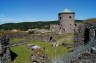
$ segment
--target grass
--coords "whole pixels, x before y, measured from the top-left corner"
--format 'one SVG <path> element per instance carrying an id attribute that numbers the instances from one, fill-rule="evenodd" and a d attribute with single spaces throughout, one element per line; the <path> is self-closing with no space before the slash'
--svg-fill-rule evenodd
<path id="1" fill-rule="evenodd" d="M 48 55 L 49 59 L 53 59 L 57 56 L 61 56 L 68 52 L 70 49 L 66 49 L 68 48 L 61 46 L 57 47 L 53 47 L 49 44 L 51 43 L 44 42 L 37 40 L 32 40 L 28 43 L 32 43 L 33 45 L 37 45 L 41 47 L 46 54 Z M 27 48 L 27 47 L 23 45 L 21 46 L 10 47 L 13 52 L 14 52 L 18 55 L 14 61 L 16 63 L 29 63 L 29 61 L 30 63 L 29 58 L 32 53 L 32 51 Z"/>
<path id="2" fill-rule="evenodd" d="M 10 41 L 10 43 L 16 43 L 21 42 L 26 40 L 28 39 L 22 38 L 12 38 Z"/>
<path id="3" fill-rule="evenodd" d="M 51 32 L 44 32 L 46 33 L 41 33 L 41 35 L 49 35 L 54 33 Z"/>
<path id="4" fill-rule="evenodd" d="M 18 55 L 14 61 L 16 63 L 30 63 L 29 57 L 32 53 L 32 51 L 28 49 L 24 46 L 14 46 L 16 47 L 11 47 L 11 50 Z"/>
<path id="5" fill-rule="evenodd" d="M 55 42 L 60 44 L 61 43 L 70 44 L 74 44 L 74 43 L 73 39 L 67 38 L 70 37 L 74 36 L 74 34 L 72 33 L 69 33 L 65 34 L 57 35 L 55 40 L 57 40 Z"/>
<path id="6" fill-rule="evenodd" d="M 72 40 L 67 40 L 63 43 L 66 44 L 70 44 L 68 45 L 74 44 L 74 41 Z"/>
<path id="7" fill-rule="evenodd" d="M 69 36 L 73 36 L 75 34 L 73 33 L 68 33 L 64 34 L 61 34 L 56 36 L 56 40 L 58 40 L 65 37 Z"/>
<path id="8" fill-rule="evenodd" d="M 33 45 L 37 45 L 41 47 L 45 54 L 46 53 L 48 55 L 49 59 L 55 59 L 55 57 L 65 55 L 63 54 L 69 53 L 67 52 L 73 49 L 71 48 L 67 48 L 63 46 L 53 47 L 52 46 L 50 42 L 45 42 L 37 40 L 30 40 L 29 42 L 29 40 L 26 42 L 33 44 Z M 10 49 L 18 55 L 15 60 L 15 63 L 29 63 L 29 61 L 30 63 L 29 58 L 32 53 L 32 51 L 28 49 L 25 45 L 20 46 L 10 47 L 12 48 Z M 56 42 L 61 42 L 59 41 L 63 42 L 61 41 L 65 40 L 65 42 L 63 43 L 69 44 L 73 44 L 72 40 L 66 40 L 64 39 L 67 39 L 64 37 L 71 36 L 74 34 L 72 33 L 67 33 L 69 34 L 59 35 L 56 37 Z M 19 42 L 21 42 L 28 39 L 22 38 L 14 38 L 10 40 L 10 43 Z"/>
<path id="9" fill-rule="evenodd" d="M 68 48 L 61 46 L 57 47 L 53 47 L 49 44 L 51 43 L 47 43 L 36 40 L 32 40 L 31 42 L 32 44 L 40 46 L 42 49 L 43 47 L 43 51 L 44 50 L 47 55 L 48 53 L 48 57 L 51 59 L 53 59 L 57 56 L 65 55 L 63 54 L 66 53 L 71 49 L 66 49 Z"/>

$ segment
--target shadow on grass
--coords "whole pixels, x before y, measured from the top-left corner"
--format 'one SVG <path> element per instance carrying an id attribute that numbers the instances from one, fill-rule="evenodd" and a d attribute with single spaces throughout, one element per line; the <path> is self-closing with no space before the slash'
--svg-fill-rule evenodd
<path id="1" fill-rule="evenodd" d="M 15 53 L 11 51 L 10 50 L 11 54 L 11 59 L 13 62 L 18 55 Z"/>

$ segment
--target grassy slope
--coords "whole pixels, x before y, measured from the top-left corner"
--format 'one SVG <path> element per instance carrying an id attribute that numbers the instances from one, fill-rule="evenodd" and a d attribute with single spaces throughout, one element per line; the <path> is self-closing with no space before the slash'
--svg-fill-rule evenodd
<path id="1" fill-rule="evenodd" d="M 32 51 L 27 49 L 25 46 L 14 46 L 16 47 L 11 47 L 11 50 L 17 54 L 18 55 L 15 60 L 14 62 L 17 63 L 30 63 L 29 60 L 29 56 L 31 55 Z"/>
<path id="2" fill-rule="evenodd" d="M 56 20 L 57 21 L 53 21 L 41 22 L 43 21 L 39 22 L 27 22 L 15 23 L 7 23 L 0 25 L 0 29 L 8 30 L 11 29 L 16 29 L 25 30 L 29 29 L 40 28 L 40 29 L 44 28 L 45 29 L 49 29 L 50 28 L 50 24 L 58 24 L 60 22 Z"/>
<path id="3" fill-rule="evenodd" d="M 96 23 L 96 18 L 92 18 L 90 19 L 84 20 L 83 23 Z"/>

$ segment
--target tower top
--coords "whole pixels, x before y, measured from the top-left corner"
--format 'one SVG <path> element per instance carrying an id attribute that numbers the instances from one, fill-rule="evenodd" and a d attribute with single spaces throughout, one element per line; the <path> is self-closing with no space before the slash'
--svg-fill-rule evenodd
<path id="1" fill-rule="evenodd" d="M 76 14 L 74 12 L 68 9 L 64 9 L 64 11 L 59 13 L 60 14 L 71 14 L 69 13 L 74 14 Z"/>
<path id="2" fill-rule="evenodd" d="M 64 9 L 63 13 L 64 11 L 65 13 L 68 12 L 72 12 L 72 11 L 68 9 Z"/>

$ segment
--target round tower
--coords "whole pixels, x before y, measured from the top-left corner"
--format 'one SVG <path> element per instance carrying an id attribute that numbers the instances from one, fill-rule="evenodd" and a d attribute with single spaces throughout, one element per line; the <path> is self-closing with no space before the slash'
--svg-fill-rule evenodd
<path id="1" fill-rule="evenodd" d="M 66 8 L 63 12 L 59 13 L 59 15 L 60 27 L 62 31 L 62 33 L 69 33 L 74 32 L 74 27 L 75 17 L 75 13 L 67 9 Z"/>

